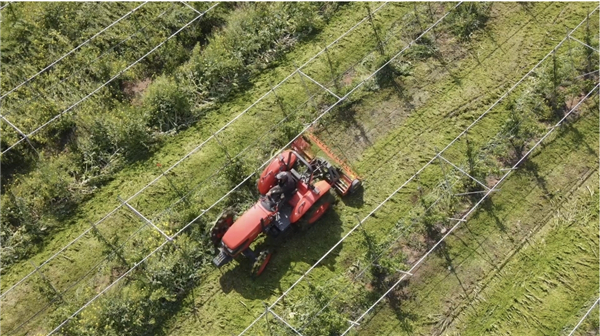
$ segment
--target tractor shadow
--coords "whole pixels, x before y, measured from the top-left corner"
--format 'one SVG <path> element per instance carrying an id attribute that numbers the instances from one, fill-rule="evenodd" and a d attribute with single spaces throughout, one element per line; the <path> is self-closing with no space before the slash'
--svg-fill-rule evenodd
<path id="1" fill-rule="evenodd" d="M 332 246 L 338 242 L 342 235 L 343 231 L 341 219 L 333 208 L 307 230 L 303 231 L 296 227 L 291 228 L 286 234 L 276 238 L 269 237 L 251 246 L 255 253 L 268 249 L 274 252 L 264 272 L 258 277 L 254 278 L 251 274 L 252 262 L 242 256 L 236 258 L 233 262 L 235 266 L 225 270 L 220 279 L 220 284 L 224 293 L 237 292 L 246 299 L 254 300 L 258 299 L 263 300 L 269 298 L 275 293 L 282 293 L 287 289 L 288 285 L 281 286 L 281 280 L 287 276 L 288 280 L 284 283 L 290 283 L 300 277 L 310 266 L 315 264 Z M 325 267 L 332 269 L 342 244 L 338 248 L 327 256 L 317 267 Z"/>
<path id="2" fill-rule="evenodd" d="M 351 194 L 341 198 L 341 201 L 345 206 L 358 209 L 362 208 L 365 202 L 364 201 L 364 185 L 361 184 L 356 191 L 355 191 Z"/>

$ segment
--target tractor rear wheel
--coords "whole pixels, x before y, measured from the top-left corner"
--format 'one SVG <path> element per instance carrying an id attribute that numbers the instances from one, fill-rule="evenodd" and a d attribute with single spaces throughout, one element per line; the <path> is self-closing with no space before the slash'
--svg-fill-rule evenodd
<path id="1" fill-rule="evenodd" d="M 322 217 L 335 201 L 335 197 L 329 191 L 324 195 L 312 205 L 311 209 L 305 214 L 301 224 L 300 225 L 301 230 L 308 230 L 316 222 Z"/>
<path id="2" fill-rule="evenodd" d="M 268 250 L 263 250 L 265 251 L 261 251 L 259 255 L 256 259 L 253 265 L 251 270 L 253 277 L 257 277 L 261 275 L 265 269 L 270 260 L 272 253 Z"/>

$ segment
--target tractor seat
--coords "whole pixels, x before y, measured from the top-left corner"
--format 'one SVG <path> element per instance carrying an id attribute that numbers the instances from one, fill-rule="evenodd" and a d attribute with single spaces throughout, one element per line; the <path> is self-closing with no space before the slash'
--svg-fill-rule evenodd
<path id="1" fill-rule="evenodd" d="M 301 180 L 301 177 L 300 173 L 293 168 L 290 171 L 290 172 L 295 180 L 297 182 Z"/>

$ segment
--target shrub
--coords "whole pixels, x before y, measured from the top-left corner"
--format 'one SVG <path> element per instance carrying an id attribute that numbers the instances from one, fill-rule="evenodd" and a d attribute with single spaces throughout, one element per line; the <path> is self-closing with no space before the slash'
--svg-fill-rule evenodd
<path id="1" fill-rule="evenodd" d="M 11 264 L 14 258 L 21 257 L 31 251 L 32 243 L 38 242 L 55 226 L 55 222 L 70 214 L 81 201 L 90 191 L 85 188 L 81 188 L 75 177 L 78 173 L 72 170 L 74 166 L 71 156 L 61 156 L 55 158 L 41 159 L 36 169 L 26 174 L 16 174 L 12 185 L 2 194 L 2 206 L 0 240 L 3 248 L 2 253 L 4 257 L 3 266 Z"/>
<path id="2" fill-rule="evenodd" d="M 433 40 L 426 36 L 422 36 L 417 42 L 407 50 L 405 54 L 407 58 L 418 60 L 425 60 L 435 55 L 438 51 L 438 49 L 435 45 Z"/>
<path id="3" fill-rule="evenodd" d="M 316 9 L 317 4 L 311 3 L 255 3 L 240 5 L 239 9 L 232 14 L 226 27 L 219 33 L 210 38 L 208 45 L 204 48 L 197 45 L 193 52 L 190 60 L 186 66 L 186 71 L 203 99 L 223 100 L 241 88 L 249 84 L 251 76 L 259 70 L 269 67 L 280 57 L 282 52 L 289 49 L 300 39 L 310 34 L 320 26 L 323 18 Z"/>
<path id="4" fill-rule="evenodd" d="M 81 165 L 84 171 L 84 179 L 94 184 L 98 183 L 97 178 L 120 168 L 124 160 L 130 162 L 145 157 L 149 152 L 154 141 L 144 124 L 143 119 L 144 115 L 134 108 L 126 106 L 120 106 L 115 109 L 100 113 L 83 114 L 78 120 L 75 150 L 81 157 Z"/>
<path id="5" fill-rule="evenodd" d="M 450 31 L 462 41 L 466 41 L 470 40 L 474 32 L 484 27 L 490 17 L 491 3 L 481 3 L 470 2 L 459 5 L 450 16 Z"/>
<path id="6" fill-rule="evenodd" d="M 191 105 L 191 92 L 177 82 L 169 76 L 164 75 L 157 78 L 148 88 L 143 97 L 142 104 L 147 125 L 153 129 L 161 132 L 165 132 L 179 128 L 188 124 L 193 121 L 194 117 Z"/>

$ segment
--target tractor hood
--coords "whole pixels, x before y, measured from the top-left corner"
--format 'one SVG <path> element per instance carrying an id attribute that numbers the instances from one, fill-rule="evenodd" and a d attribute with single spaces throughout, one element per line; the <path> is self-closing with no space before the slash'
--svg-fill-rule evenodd
<path id="1" fill-rule="evenodd" d="M 259 201 L 252 207 L 245 212 L 242 216 L 237 219 L 224 235 L 222 239 L 224 246 L 228 249 L 230 254 L 234 256 L 236 255 L 249 246 L 252 241 L 262 230 L 261 219 L 266 226 L 270 220 L 268 217 L 273 213 L 266 210 L 262 207 Z"/>

